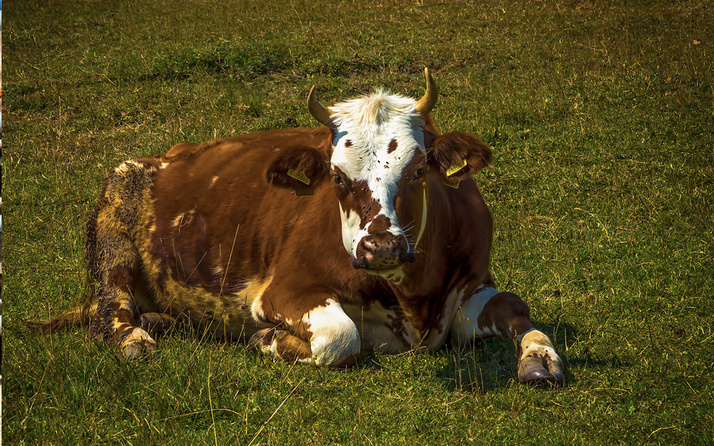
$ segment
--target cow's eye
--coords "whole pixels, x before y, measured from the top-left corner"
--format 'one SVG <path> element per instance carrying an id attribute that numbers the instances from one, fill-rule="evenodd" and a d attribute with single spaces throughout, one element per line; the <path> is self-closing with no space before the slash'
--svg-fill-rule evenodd
<path id="1" fill-rule="evenodd" d="M 414 174 L 413 181 L 414 182 L 418 181 L 419 180 L 424 176 L 425 172 L 425 168 L 421 167 L 416 169 Z"/>
<path id="2" fill-rule="evenodd" d="M 332 175 L 332 180 L 335 187 L 342 191 L 346 193 L 356 193 L 352 186 L 351 180 L 345 178 L 338 173 Z"/>

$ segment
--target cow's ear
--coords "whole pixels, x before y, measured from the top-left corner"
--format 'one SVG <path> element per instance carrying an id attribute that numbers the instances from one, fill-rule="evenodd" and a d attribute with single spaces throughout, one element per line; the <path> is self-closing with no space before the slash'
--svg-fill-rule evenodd
<path id="1" fill-rule="evenodd" d="M 431 148 L 428 152 L 428 160 L 430 165 L 440 171 L 447 181 L 457 183 L 461 180 L 466 178 L 489 164 L 491 157 L 491 149 L 475 135 L 463 132 L 452 132 L 439 136 L 434 140 Z"/>
<path id="2" fill-rule="evenodd" d="M 327 153 L 308 147 L 287 150 L 276 157 L 266 171 L 266 178 L 269 184 L 294 190 L 296 195 L 305 195 L 312 194 L 316 186 L 328 178 L 329 168 L 329 161 Z"/>

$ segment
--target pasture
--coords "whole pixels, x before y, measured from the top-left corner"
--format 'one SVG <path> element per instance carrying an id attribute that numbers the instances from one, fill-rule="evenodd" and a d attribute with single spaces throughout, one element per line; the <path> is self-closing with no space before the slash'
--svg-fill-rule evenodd
<path id="1" fill-rule="evenodd" d="M 713 444 L 714 432 L 714 6 L 708 1 L 352 1 L 66 1 L 6 0 L 3 29 L 3 396 L 3 439 L 6 444 L 279 444 Z M 493 148 L 494 162 L 475 177 L 495 218 L 492 270 L 500 289 L 518 293 L 530 306 L 535 325 L 552 337 L 568 369 L 565 388 L 539 389 L 517 384 L 514 347 L 501 339 L 450 347 L 432 354 L 364 354 L 356 367 L 339 371 L 273 361 L 242 345 L 207 342 L 200 333 L 175 333 L 161 338 L 155 358 L 129 361 L 86 337 L 86 329 L 48 335 L 29 332 L 21 321 L 45 317 L 77 303 L 85 288 L 83 249 L 85 224 L 107 172 L 124 159 L 164 152 L 179 141 L 199 142 L 253 131 L 294 126 L 317 126 L 304 104 L 311 85 L 316 85 L 323 105 L 343 100 L 381 86 L 418 98 L 424 93 L 423 67 L 431 67 L 441 94 L 433 115 L 442 131 L 461 130 L 475 133 Z"/>

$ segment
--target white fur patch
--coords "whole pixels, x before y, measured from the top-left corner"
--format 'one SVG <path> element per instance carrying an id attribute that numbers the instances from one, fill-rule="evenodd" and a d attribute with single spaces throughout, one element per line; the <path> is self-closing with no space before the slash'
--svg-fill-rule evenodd
<path id="1" fill-rule="evenodd" d="M 140 164 L 131 160 L 127 160 L 129 161 L 126 161 L 116 168 L 115 167 L 115 172 L 118 174 L 125 174 L 128 172 L 133 172 L 134 170 L 133 168 L 139 166 L 137 167 L 142 167 L 144 166 Z"/>
<path id="2" fill-rule="evenodd" d="M 314 308 L 304 315 L 302 321 L 309 325 L 312 335 L 310 342 L 312 353 L 311 361 L 320 366 L 339 365 L 351 356 L 359 354 L 361 347 L 361 342 L 356 325 L 345 313 L 340 304 L 329 298 L 324 306 Z"/>
<path id="3" fill-rule="evenodd" d="M 263 309 L 263 305 L 262 296 L 265 291 L 272 282 L 273 276 L 271 275 L 268 280 L 262 283 L 254 282 L 249 282 L 245 290 L 241 290 L 240 294 L 244 294 L 248 296 L 248 300 L 251 301 L 251 315 L 254 321 L 265 322 L 265 315 Z"/>
<path id="4" fill-rule="evenodd" d="M 452 321 L 450 330 L 452 339 L 458 339 L 464 341 L 468 341 L 479 337 L 496 335 L 497 333 L 495 326 L 480 329 L 478 325 L 478 318 L 486 305 L 498 292 L 494 287 L 483 287 L 465 300 L 457 310 L 455 315 Z"/>
<path id="5" fill-rule="evenodd" d="M 340 213 L 342 225 L 342 236 L 343 244 L 346 250 L 350 255 L 354 256 L 356 251 L 357 245 L 361 239 L 363 237 L 367 235 L 367 231 L 360 229 L 360 216 L 356 213 L 348 209 L 345 212 L 340 202 Z"/>
<path id="6" fill-rule="evenodd" d="M 172 221 L 171 226 L 179 229 L 179 234 L 182 227 L 188 224 L 192 219 L 195 212 L 195 208 L 183 213 L 178 214 Z"/>

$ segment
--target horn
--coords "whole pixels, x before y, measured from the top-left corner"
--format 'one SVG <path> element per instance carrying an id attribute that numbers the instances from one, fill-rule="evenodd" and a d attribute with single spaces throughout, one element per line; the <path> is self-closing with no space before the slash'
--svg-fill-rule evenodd
<path id="1" fill-rule="evenodd" d="M 316 93 L 316 88 L 313 84 L 308 97 L 308 108 L 310 113 L 317 121 L 326 126 L 331 127 L 332 123 L 329 110 L 320 104 L 317 98 Z"/>
<path id="2" fill-rule="evenodd" d="M 427 83 L 427 87 L 424 95 L 417 103 L 415 110 L 415 112 L 425 117 L 431 111 L 435 104 L 438 96 L 436 85 L 434 80 L 428 68 L 425 68 L 425 75 Z"/>

